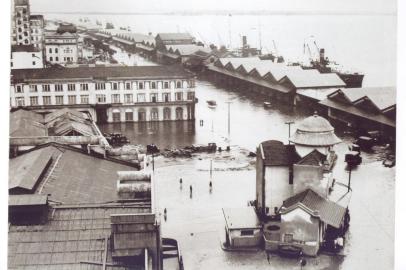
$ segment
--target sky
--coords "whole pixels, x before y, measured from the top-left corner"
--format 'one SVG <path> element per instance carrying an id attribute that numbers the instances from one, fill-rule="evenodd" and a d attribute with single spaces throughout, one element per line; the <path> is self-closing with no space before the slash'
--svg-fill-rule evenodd
<path id="1" fill-rule="evenodd" d="M 329 13 L 333 12 L 344 13 L 396 13 L 396 0 L 30 0 L 32 12 L 73 12 L 106 13 L 131 13 L 154 12 L 199 11 L 203 10 L 208 11 L 228 10 L 235 11 L 257 11 L 284 12 L 308 12 Z"/>

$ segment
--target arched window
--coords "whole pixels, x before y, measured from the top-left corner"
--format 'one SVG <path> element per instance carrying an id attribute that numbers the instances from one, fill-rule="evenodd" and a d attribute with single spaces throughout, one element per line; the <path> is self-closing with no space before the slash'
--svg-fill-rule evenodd
<path id="1" fill-rule="evenodd" d="M 171 109 L 167 107 L 166 106 L 163 110 L 164 118 L 164 120 L 171 120 Z"/>
<path id="2" fill-rule="evenodd" d="M 182 81 L 177 81 L 176 84 L 176 88 L 182 88 Z"/>
<path id="3" fill-rule="evenodd" d="M 176 120 L 183 120 L 183 108 L 179 107 L 177 107 L 176 110 Z"/>
<path id="4" fill-rule="evenodd" d="M 156 108 L 152 108 L 151 111 L 151 121 L 157 121 L 159 120 L 159 116 L 158 109 Z"/>

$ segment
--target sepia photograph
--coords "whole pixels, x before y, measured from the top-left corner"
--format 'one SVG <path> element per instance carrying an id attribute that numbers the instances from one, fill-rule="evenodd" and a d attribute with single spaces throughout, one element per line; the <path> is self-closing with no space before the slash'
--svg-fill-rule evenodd
<path id="1" fill-rule="evenodd" d="M 299 270 L 406 269 L 395 265 L 395 256 L 402 258 L 394 243 L 402 243 L 395 221 L 399 176 L 397 172 L 402 135 L 397 136 L 399 66 L 398 5 L 397 0 L 255 0 L 251 1 L 177 0 L 5 0 L 3 12 L 10 31 L 4 33 L 5 90 L 3 121 L 9 127 L 3 131 L 4 205 L 4 264 L 4 269 L 162 270 L 295 269 Z"/>

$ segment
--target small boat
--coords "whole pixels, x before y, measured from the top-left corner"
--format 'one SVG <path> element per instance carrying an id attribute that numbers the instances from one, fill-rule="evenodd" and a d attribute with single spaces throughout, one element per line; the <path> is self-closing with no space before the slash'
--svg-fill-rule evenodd
<path id="1" fill-rule="evenodd" d="M 209 108 L 216 108 L 217 106 L 217 104 L 215 100 L 208 100 L 207 103 Z"/>
<path id="2" fill-rule="evenodd" d="M 271 107 L 271 103 L 269 102 L 263 102 L 263 106 L 266 108 L 270 108 Z"/>
<path id="3" fill-rule="evenodd" d="M 111 133 L 109 134 L 103 134 L 106 139 L 110 145 L 115 146 L 121 146 L 129 143 L 130 141 L 127 139 L 128 138 L 120 133 Z"/>

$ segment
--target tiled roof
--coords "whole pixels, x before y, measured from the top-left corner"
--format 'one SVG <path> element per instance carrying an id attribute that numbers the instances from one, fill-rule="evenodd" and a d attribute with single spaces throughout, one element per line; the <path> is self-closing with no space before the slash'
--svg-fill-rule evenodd
<path id="1" fill-rule="evenodd" d="M 281 211 L 282 214 L 289 212 L 294 209 L 301 206 L 307 212 L 313 216 L 317 216 L 320 217 L 320 220 L 338 229 L 341 225 L 346 212 L 345 208 L 329 200 L 324 198 L 317 193 L 311 189 L 308 189 L 291 197 L 284 201 Z"/>
<path id="2" fill-rule="evenodd" d="M 298 154 L 297 154 L 295 150 L 294 145 L 284 145 L 282 142 L 274 140 L 270 140 L 261 143 L 260 146 L 262 149 L 264 156 L 264 166 L 290 166 L 300 158 Z"/>
<path id="3" fill-rule="evenodd" d="M 51 208 L 48 213 L 48 220 L 45 224 L 41 224 L 33 226 L 20 226 L 10 225 L 8 233 L 8 269 L 53 269 L 57 270 L 72 269 L 101 269 L 103 264 L 105 246 L 107 246 L 106 269 L 124 270 L 135 269 L 144 269 L 144 257 L 140 260 L 133 260 L 132 265 L 117 261 L 112 258 L 112 242 L 110 237 L 111 233 L 110 215 L 115 214 L 146 213 L 151 212 L 150 205 L 145 203 L 143 205 L 135 206 L 120 204 L 122 205 L 105 205 L 98 207 L 93 206 L 85 207 L 56 207 Z M 104 243 L 107 237 L 107 245 Z"/>
<path id="4" fill-rule="evenodd" d="M 15 158 L 10 159 L 10 181 L 9 188 L 22 186 L 41 194 L 51 194 L 49 198 L 55 201 L 66 203 L 97 203 L 116 200 L 119 198 L 117 194 L 116 187 L 118 177 L 117 171 L 134 171 L 139 169 L 134 164 L 110 158 L 103 158 L 88 154 L 77 148 L 52 143 L 37 147 L 22 155 Z M 52 164 L 47 167 L 45 165 L 52 157 Z M 41 182 L 40 187 L 34 188 L 37 182 Z"/>
<path id="5" fill-rule="evenodd" d="M 295 164 L 303 165 L 306 165 L 319 166 L 323 164 L 324 160 L 326 160 L 326 156 L 315 149 L 316 150 L 314 150 L 305 156 L 300 160 Z"/>
<path id="6" fill-rule="evenodd" d="M 40 50 L 33 45 L 12 45 L 11 48 L 11 52 L 40 52 Z"/>
<path id="7" fill-rule="evenodd" d="M 133 66 L 87 67 L 65 68 L 26 69 L 11 70 L 12 80 L 16 81 L 47 80 L 88 79 L 105 79 L 109 78 L 116 79 L 140 79 L 169 78 L 167 79 L 176 78 L 189 78 L 193 76 L 190 72 L 185 71 L 181 66 L 175 65 L 169 66 Z"/>

